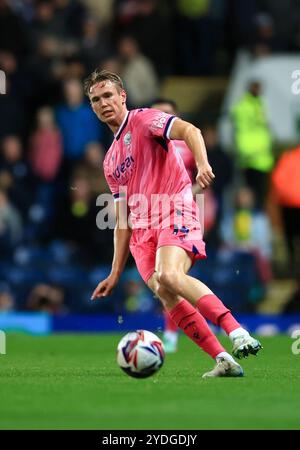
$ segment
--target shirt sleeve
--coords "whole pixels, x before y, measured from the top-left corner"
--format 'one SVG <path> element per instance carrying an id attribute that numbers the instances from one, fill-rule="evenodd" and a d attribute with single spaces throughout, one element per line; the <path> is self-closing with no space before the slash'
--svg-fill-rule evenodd
<path id="1" fill-rule="evenodd" d="M 172 126 L 177 117 L 152 108 L 143 110 L 137 117 L 139 121 L 143 128 L 145 134 L 149 136 L 158 137 L 166 139 L 170 139 L 170 134 Z"/>

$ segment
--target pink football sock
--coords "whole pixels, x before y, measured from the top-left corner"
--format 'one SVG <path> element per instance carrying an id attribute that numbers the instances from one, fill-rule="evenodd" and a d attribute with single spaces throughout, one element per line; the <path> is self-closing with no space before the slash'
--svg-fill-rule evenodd
<path id="1" fill-rule="evenodd" d="M 177 303 L 177 305 L 169 311 L 170 316 L 175 323 L 183 330 L 186 335 L 190 338 L 200 347 L 214 359 L 219 353 L 226 351 L 219 342 L 215 335 L 211 331 L 206 321 L 198 311 L 186 300 L 182 300 Z"/>
<path id="2" fill-rule="evenodd" d="M 178 331 L 178 327 L 177 326 L 174 322 L 170 316 L 169 312 L 166 310 L 164 310 L 164 314 L 165 324 L 164 331 L 176 332 Z"/>
<path id="3" fill-rule="evenodd" d="M 232 331 L 240 327 L 241 326 L 232 315 L 230 311 L 215 294 L 207 294 L 199 299 L 196 303 L 196 307 L 201 314 L 207 319 L 216 325 L 220 326 L 228 335 Z"/>

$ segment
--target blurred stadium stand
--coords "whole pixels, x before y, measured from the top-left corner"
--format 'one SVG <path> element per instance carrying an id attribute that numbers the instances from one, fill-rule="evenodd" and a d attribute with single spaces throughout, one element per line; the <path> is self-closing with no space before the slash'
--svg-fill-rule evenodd
<path id="1" fill-rule="evenodd" d="M 121 58 L 118 42 L 122 36 L 131 36 L 137 42 L 138 54 L 150 60 L 160 84 L 160 95 L 177 100 L 181 115 L 203 129 L 209 125 L 219 128 L 218 146 L 225 149 L 235 168 L 228 185 L 221 193 L 215 193 L 219 209 L 214 224 L 207 234 L 208 259 L 192 269 L 192 273 L 206 283 L 236 312 L 281 313 L 298 288 L 298 275 L 288 270 L 289 257 L 280 212 L 272 197 L 261 198 L 261 203 L 266 205 L 261 212 L 272 224 L 272 255 L 268 261 L 273 269 L 273 278 L 266 281 L 253 251 L 258 245 L 249 235 L 241 241 L 238 229 L 234 246 L 228 244 L 221 236 L 220 225 L 225 214 L 235 215 L 234 192 L 245 182 L 236 162 L 234 131 L 230 115 L 231 108 L 247 89 L 247 83 L 253 79 L 261 81 L 273 142 L 274 157 L 278 158 L 282 151 L 298 145 L 300 137 L 300 109 L 294 70 L 300 69 L 300 33 L 296 19 L 300 13 L 300 5 L 293 4 L 293 15 L 283 3 L 279 14 L 274 2 L 255 0 L 247 2 L 213 0 L 205 2 L 207 8 L 191 17 L 180 1 L 160 0 L 71 1 L 39 0 L 28 2 L 0 0 L 0 68 L 6 75 L 6 93 L 0 96 L 0 290 L 9 289 L 13 307 L 0 306 L 2 314 L 36 310 L 66 320 L 74 314 L 112 314 L 114 318 L 136 315 L 137 326 L 148 325 L 137 314 L 149 313 L 156 328 L 160 322 L 160 307 L 143 283 L 130 261 L 118 287 L 110 299 L 91 303 L 90 296 L 97 283 L 109 273 L 112 253 L 112 231 L 99 231 L 96 226 L 96 209 L 95 168 L 99 168 L 99 194 L 108 190 L 101 170 L 102 159 L 101 148 L 108 149 L 112 138 L 108 130 L 96 125 L 90 137 L 85 134 L 85 126 L 80 131 L 82 144 L 75 159 L 68 158 L 66 146 L 60 140 L 65 134 L 58 112 L 63 106 L 65 113 L 88 109 L 79 89 L 64 89 L 68 80 L 77 80 L 77 84 L 97 65 L 123 73 L 125 65 L 133 61 Z M 185 62 L 183 48 L 193 51 L 192 67 Z M 95 140 L 99 147 L 87 162 L 88 148 Z M 34 304 L 29 302 L 37 286 L 39 299 Z M 201 48 L 193 43 L 204 33 L 205 37 Z M 254 220 L 253 208 L 249 206 L 247 220 Z M 49 119 L 40 119 L 46 105 Z M 46 156 L 51 154 L 56 158 L 53 166 Z M 56 329 L 63 329 L 66 325 L 58 322 Z M 195 63 L 209 55 L 202 65 Z M 79 318 L 72 318 L 74 329 Z M 72 128 L 72 120 L 68 125 L 68 133 Z M 6 137 L 13 137 L 8 146 Z M 85 120 L 79 113 L 78 122 Z M 46 288 L 51 294 L 42 294 Z M 60 305 L 55 304 L 57 294 Z M 300 166 L 294 169 L 299 175 Z"/>

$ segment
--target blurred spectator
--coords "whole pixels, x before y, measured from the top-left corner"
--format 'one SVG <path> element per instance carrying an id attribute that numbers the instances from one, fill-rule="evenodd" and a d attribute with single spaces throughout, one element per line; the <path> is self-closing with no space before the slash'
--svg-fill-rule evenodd
<path id="1" fill-rule="evenodd" d="M 36 5 L 36 12 L 35 17 L 31 26 L 31 31 L 30 33 L 32 42 L 32 46 L 35 50 L 37 45 L 43 37 L 50 37 L 63 38 L 66 34 L 66 28 L 60 25 L 62 25 L 55 15 L 55 8 L 53 2 L 46 0 L 39 0 Z"/>
<path id="2" fill-rule="evenodd" d="M 110 37 L 109 30 L 105 29 L 93 16 L 89 16 L 85 18 L 83 24 L 81 46 L 81 50 L 83 59 L 84 59 L 87 72 L 90 72 L 95 69 L 95 67 L 99 66 L 99 62 L 103 61 L 105 59 L 111 54 Z"/>
<path id="3" fill-rule="evenodd" d="M 17 244 L 21 241 L 22 235 L 22 221 L 20 216 L 18 212 L 10 202 L 4 190 L 0 189 L 0 252 L 2 257 L 10 256 L 12 251 Z"/>
<path id="4" fill-rule="evenodd" d="M 73 176 L 77 177 L 81 176 L 85 178 L 89 182 L 92 195 L 95 199 L 99 194 L 110 192 L 103 172 L 102 166 L 105 153 L 103 146 L 99 143 L 95 142 L 90 142 L 92 143 L 87 144 L 85 152 L 84 159 L 75 167 L 74 171 Z"/>
<path id="5" fill-rule="evenodd" d="M 36 48 L 28 60 L 28 68 L 34 89 L 33 95 L 31 101 L 31 106 L 33 110 L 46 104 L 52 105 L 60 99 L 61 93 L 60 84 L 61 78 L 64 74 L 64 66 L 60 58 L 61 43 L 56 36 L 43 35 L 36 43 Z"/>
<path id="6" fill-rule="evenodd" d="M 63 154 L 62 141 L 62 136 L 55 122 L 53 110 L 49 107 L 43 107 L 37 111 L 37 115 L 36 119 L 37 123 L 36 129 L 31 136 L 29 143 L 28 159 L 33 173 L 39 180 L 47 182 L 54 180 L 56 177 L 60 168 Z"/>
<path id="7" fill-rule="evenodd" d="M 55 9 L 55 17 L 61 29 L 66 30 L 66 34 L 74 38 L 79 39 L 82 37 L 82 26 L 84 19 L 87 15 L 87 8 L 85 2 L 74 0 L 53 0 L 54 5 Z"/>
<path id="8" fill-rule="evenodd" d="M 226 188 L 229 187 L 233 180 L 233 162 L 227 153 L 223 149 L 220 143 L 218 133 L 215 125 L 208 125 L 202 128 L 202 132 L 206 147 L 209 162 L 215 175 L 214 181 L 211 187 L 213 193 L 217 204 L 216 219 L 214 226 L 215 231 L 216 231 L 223 213 L 223 207 L 224 195 L 226 192 Z"/>
<path id="9" fill-rule="evenodd" d="M 4 138 L 1 143 L 2 154 L 0 158 L 0 186 L 8 192 L 11 201 L 18 209 L 22 213 L 23 217 L 27 216 L 28 209 L 32 200 L 32 181 L 30 175 L 29 168 L 23 156 L 23 150 L 21 140 L 16 136 L 11 135 Z"/>
<path id="10" fill-rule="evenodd" d="M 168 5 L 168 2 L 155 0 L 115 0 L 116 31 L 115 33 L 117 37 L 124 35 L 129 35 L 133 36 L 139 45 L 141 53 L 151 60 L 159 76 L 164 76 L 170 74 L 171 70 L 172 48 L 172 35 L 171 22 L 173 5 Z"/>
<path id="11" fill-rule="evenodd" d="M 20 56 L 25 54 L 28 49 L 28 29 L 26 29 L 25 24 L 22 19 L 13 12 L 9 4 L 9 0 L 0 0 L 0 50 L 6 50 Z"/>
<path id="12" fill-rule="evenodd" d="M 273 25 L 276 32 L 276 39 L 280 44 L 281 50 L 299 50 L 299 47 L 295 46 L 297 38 L 297 32 L 299 29 L 300 5 L 298 0 L 272 1 L 274 0 L 260 0 L 259 3 L 260 10 L 272 18 Z"/>
<path id="13" fill-rule="evenodd" d="M 121 70 L 121 66 L 120 61 L 117 56 L 110 56 L 106 58 L 101 62 L 100 66 L 102 70 L 106 70 L 111 72 L 119 74 Z"/>
<path id="14" fill-rule="evenodd" d="M 28 154 L 28 161 L 34 176 L 35 186 L 35 191 L 34 202 L 29 211 L 30 223 L 34 226 L 34 230 L 30 231 L 32 236 L 41 237 L 46 235 L 55 214 L 57 205 L 57 197 L 63 189 L 61 179 L 63 175 L 60 170 L 63 156 L 62 137 L 60 131 L 55 122 L 53 110 L 49 107 L 43 107 L 37 111 L 36 124 L 36 129 L 31 135 L 29 139 Z"/>
<path id="15" fill-rule="evenodd" d="M 31 81 L 26 70 L 22 67 L 19 66 L 17 58 L 12 52 L 6 50 L 0 51 L 0 70 L 4 72 L 6 77 L 6 91 L 5 95 L 0 95 L 0 115 L 1 119 L 0 124 L 0 139 L 5 136 L 11 134 L 19 134 L 20 136 L 24 136 L 28 121 L 24 113 L 24 102 L 30 98 L 31 92 Z"/>
<path id="16" fill-rule="evenodd" d="M 127 94 L 129 104 L 133 107 L 139 107 L 147 105 L 153 101 L 158 92 L 158 80 L 153 66 L 150 60 L 140 53 L 139 50 L 137 41 L 133 38 L 129 36 L 123 36 L 118 43 L 118 48 L 121 64 L 120 76 L 122 77 Z"/>
<path id="17" fill-rule="evenodd" d="M 35 6 L 36 1 L 34 0 L 10 0 L 10 5 L 12 9 L 17 15 L 23 19 L 26 24 L 31 24 L 34 18 L 35 14 Z"/>
<path id="18" fill-rule="evenodd" d="M 229 71 L 235 59 L 237 51 L 242 48 L 249 48 L 253 40 L 253 36 L 255 32 L 254 27 L 255 23 L 254 19 L 257 12 L 257 0 L 249 0 L 245 1 L 237 0 L 225 0 L 225 12 L 224 35 L 223 40 L 227 50 L 228 66 Z"/>
<path id="19" fill-rule="evenodd" d="M 255 18 L 255 22 L 256 28 L 255 30 L 254 41 L 252 45 L 252 52 L 254 56 L 258 57 L 262 57 L 267 56 L 274 52 L 277 52 L 283 49 L 280 44 L 275 33 L 274 26 L 274 22 L 272 18 L 269 14 L 263 13 L 259 13 Z"/>
<path id="20" fill-rule="evenodd" d="M 28 100 L 31 94 L 31 90 L 32 88 L 30 79 L 27 72 L 23 66 L 21 69 L 17 58 L 12 52 L 6 51 L 0 51 L 0 69 L 4 71 L 7 79 L 9 82 L 10 87 L 9 91 L 10 95 L 23 101 Z"/>
<path id="21" fill-rule="evenodd" d="M 56 111 L 58 124 L 62 132 L 64 147 L 64 156 L 68 162 L 72 164 L 76 161 L 83 157 L 86 144 L 90 142 L 101 141 L 102 131 L 100 123 L 90 107 L 84 100 L 82 84 L 79 79 L 68 79 L 64 84 L 65 103 L 62 105 L 57 107 Z"/>
<path id="22" fill-rule="evenodd" d="M 300 279 L 300 179 L 299 175 L 300 171 L 300 147 L 296 148 L 283 154 L 279 160 L 272 174 L 272 201 L 279 205 L 281 212 L 284 232 L 289 253 L 290 259 L 290 263 L 289 272 Z"/>
<path id="23" fill-rule="evenodd" d="M 14 298 L 8 284 L 4 282 L 0 282 L 0 314 L 5 312 L 9 312 L 13 311 L 15 307 L 15 303 Z"/>
<path id="24" fill-rule="evenodd" d="M 32 311 L 36 311 L 43 312 L 51 314 L 62 314 L 68 312 L 66 307 L 64 303 L 64 293 L 62 288 L 45 284 L 37 284 L 32 290 L 29 294 L 26 304 L 26 309 Z"/>
<path id="25" fill-rule="evenodd" d="M 233 107 L 232 112 L 232 117 L 234 125 L 234 134 L 239 168 L 242 172 L 246 183 L 255 195 L 255 205 L 260 208 L 264 208 L 266 196 L 268 190 L 269 174 L 272 169 L 274 163 L 274 159 L 272 151 L 272 137 L 261 95 L 261 84 L 256 81 L 252 81 L 247 92 L 243 96 Z"/>
<path id="26" fill-rule="evenodd" d="M 27 123 L 24 105 L 21 99 L 14 97 L 11 93 L 11 84 L 9 79 L 6 80 L 6 95 L 0 95 L 0 140 L 8 135 L 15 134 L 19 135 L 23 137 L 26 132 L 26 125 Z"/>
<path id="27" fill-rule="evenodd" d="M 97 211 L 95 199 L 92 194 L 90 183 L 86 177 L 80 174 L 75 174 L 71 180 L 69 195 L 62 201 L 57 217 L 57 221 L 55 229 L 52 235 L 66 240 L 71 247 L 76 251 L 78 256 L 84 264 L 97 263 L 100 257 L 102 262 L 111 262 L 113 249 L 111 245 L 113 233 L 113 230 L 107 229 L 101 230 L 97 229 L 96 220 Z"/>
<path id="28" fill-rule="evenodd" d="M 64 60 L 65 60 L 64 64 L 61 69 L 63 69 L 61 74 L 60 75 L 58 70 L 58 75 L 60 76 L 62 81 L 65 80 L 74 78 L 75 79 L 81 79 L 85 77 L 86 71 L 84 64 L 80 55 L 75 52 L 74 53 L 74 54 L 69 57 L 65 57 Z"/>
<path id="29" fill-rule="evenodd" d="M 211 12 L 211 6 L 212 0 L 177 0 L 176 5 L 178 15 L 176 32 L 178 53 L 177 58 L 177 66 L 180 74 L 193 76 L 202 75 L 209 75 L 213 73 L 215 60 L 216 44 L 216 36 L 217 30 Z"/>
<path id="30" fill-rule="evenodd" d="M 67 199 L 64 200 L 62 205 L 61 212 L 58 216 L 58 235 L 66 239 L 75 245 L 82 243 L 83 244 L 87 244 L 89 240 L 91 226 L 94 221 L 94 217 L 91 213 L 91 192 L 89 182 L 85 177 L 80 176 L 76 176 L 71 179 L 70 186 L 70 191 Z"/>
<path id="31" fill-rule="evenodd" d="M 262 283 L 266 283 L 272 279 L 271 264 L 272 249 L 271 245 L 272 231 L 266 214 L 261 211 L 255 209 L 254 196 L 252 191 L 246 187 L 240 187 L 236 195 L 236 199 L 234 211 L 226 214 L 222 222 L 221 227 L 222 237 L 225 244 L 233 250 L 238 250 L 251 253 L 255 256 L 257 268 Z"/>

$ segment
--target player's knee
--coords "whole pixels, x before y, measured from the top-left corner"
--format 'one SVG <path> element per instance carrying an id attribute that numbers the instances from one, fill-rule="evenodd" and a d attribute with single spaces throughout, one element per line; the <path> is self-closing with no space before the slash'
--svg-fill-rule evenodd
<path id="1" fill-rule="evenodd" d="M 168 310 L 174 307 L 177 301 L 177 297 L 161 285 L 160 284 L 157 290 L 157 295 L 160 300 L 162 303 L 165 309 L 169 309 Z"/>
<path id="2" fill-rule="evenodd" d="M 148 287 L 152 290 L 155 295 L 157 295 L 157 290 L 159 286 L 158 277 L 157 273 L 155 272 L 148 281 L 147 283 Z"/>
<path id="3" fill-rule="evenodd" d="M 175 290 L 176 292 L 180 279 L 179 273 L 176 270 L 172 269 L 168 269 L 166 270 L 162 270 L 162 271 L 158 273 L 158 280 L 160 285 L 164 288 L 172 292 Z"/>

